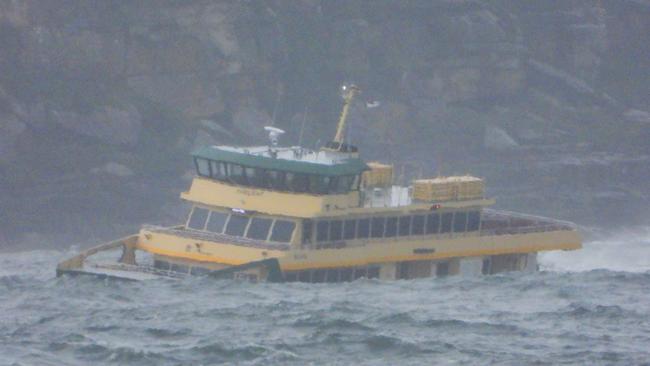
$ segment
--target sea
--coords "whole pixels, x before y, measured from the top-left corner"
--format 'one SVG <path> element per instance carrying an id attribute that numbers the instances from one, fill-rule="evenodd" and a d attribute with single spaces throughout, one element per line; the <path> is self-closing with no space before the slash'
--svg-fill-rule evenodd
<path id="1" fill-rule="evenodd" d="M 87 277 L 55 277 L 55 264 L 79 248 L 0 253 L 0 365 L 492 365 L 650 365 L 650 229 L 637 227 L 610 233 L 592 232 L 582 251 L 541 253 L 539 273 L 510 273 L 488 276 L 435 278 L 395 281 L 365 280 L 339 284 L 257 283 L 201 278 L 128 282 Z"/>

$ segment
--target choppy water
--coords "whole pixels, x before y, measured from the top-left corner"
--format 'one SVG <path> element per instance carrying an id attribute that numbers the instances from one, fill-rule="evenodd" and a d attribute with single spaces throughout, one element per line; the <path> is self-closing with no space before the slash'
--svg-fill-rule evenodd
<path id="1" fill-rule="evenodd" d="M 606 364 L 635 365 L 650 364 L 650 230 L 627 232 L 586 244 L 584 251 L 572 253 L 549 253 L 541 256 L 542 272 L 531 274 L 518 273 L 472 278 L 457 277 L 389 282 L 363 280 L 344 284 L 256 284 L 195 278 L 181 281 L 159 280 L 136 283 L 80 278 L 53 278 L 56 261 L 70 254 L 56 251 L 35 251 L 0 255 L 0 365 L 109 365 L 318 364 L 402 365 L 463 364 Z"/>

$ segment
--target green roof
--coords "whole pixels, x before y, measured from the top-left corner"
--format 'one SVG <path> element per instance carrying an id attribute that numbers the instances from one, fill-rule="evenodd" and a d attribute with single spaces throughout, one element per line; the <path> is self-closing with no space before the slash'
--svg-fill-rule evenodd
<path id="1" fill-rule="evenodd" d="M 350 158 L 340 163 L 330 164 L 326 164 L 302 161 L 298 160 L 290 160 L 231 151 L 222 150 L 216 147 L 204 146 L 193 151 L 192 156 L 199 158 L 203 158 L 218 161 L 239 164 L 244 166 L 253 167 L 298 173 L 330 176 L 353 175 L 359 174 L 370 168 L 359 158 Z"/>

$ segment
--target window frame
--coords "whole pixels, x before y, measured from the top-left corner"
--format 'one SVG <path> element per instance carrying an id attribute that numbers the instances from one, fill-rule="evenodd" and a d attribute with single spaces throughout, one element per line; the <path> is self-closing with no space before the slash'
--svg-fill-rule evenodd
<path id="1" fill-rule="evenodd" d="M 403 215 L 398 217 L 398 225 L 397 236 L 410 236 L 411 234 L 411 229 L 413 217 L 413 215 Z M 406 233 L 403 233 L 403 224 L 407 219 L 408 220 L 407 222 Z"/>
<path id="2" fill-rule="evenodd" d="M 205 231 L 206 227 L 210 214 L 210 210 L 206 208 L 198 206 L 194 205 L 196 206 L 193 206 L 185 225 L 186 229 L 188 229 L 200 231 Z M 189 226 L 189 224 L 193 217 L 196 209 L 199 209 L 207 211 L 207 213 L 204 220 L 203 225 L 201 229 L 197 229 Z"/>

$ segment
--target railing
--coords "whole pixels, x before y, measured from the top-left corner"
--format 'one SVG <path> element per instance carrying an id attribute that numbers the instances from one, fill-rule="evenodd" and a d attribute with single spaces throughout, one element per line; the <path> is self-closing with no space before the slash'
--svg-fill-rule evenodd
<path id="1" fill-rule="evenodd" d="M 577 230 L 577 226 L 571 222 L 552 219 L 544 217 L 507 211 L 501 211 L 490 209 L 484 209 L 482 217 L 482 224 L 480 236 L 506 235 L 556 231 L 573 231 Z"/>
<path id="2" fill-rule="evenodd" d="M 183 226 L 170 228 L 149 225 L 145 225 L 143 229 L 158 233 L 169 234 L 200 240 L 212 241 L 222 243 L 271 250 L 287 250 L 290 248 L 290 244 L 280 243 L 271 243 L 259 240 L 252 239 L 204 231 L 185 229 Z"/>

